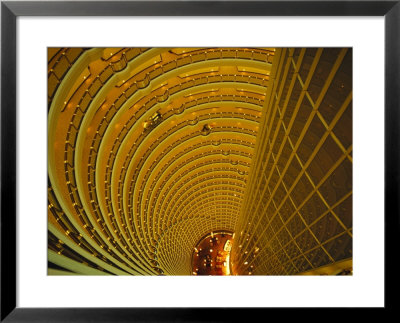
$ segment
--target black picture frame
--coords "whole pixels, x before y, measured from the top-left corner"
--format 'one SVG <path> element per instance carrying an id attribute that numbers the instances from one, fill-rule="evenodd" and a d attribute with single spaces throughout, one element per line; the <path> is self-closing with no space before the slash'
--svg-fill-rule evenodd
<path id="1" fill-rule="evenodd" d="M 197 308 L 19 308 L 16 304 L 17 295 L 16 266 L 16 241 L 17 193 L 16 118 L 17 114 L 16 97 L 16 53 L 16 19 L 20 16 L 383 16 L 385 20 L 385 176 L 385 301 L 384 310 L 396 309 L 396 294 L 391 293 L 399 285 L 394 261 L 398 252 L 397 248 L 400 223 L 399 218 L 399 157 L 400 63 L 400 1 L 265 1 L 163 1 L 1 1 L 1 8 L 1 244 L 1 322 L 126 322 L 130 321 L 141 322 L 233 321 L 242 320 L 243 314 L 249 318 L 243 321 L 252 321 L 251 317 L 266 316 L 268 308 L 215 308 L 211 309 Z M 371 255 L 371 267 L 375 264 Z M 382 314 L 378 308 L 380 320 Z"/>

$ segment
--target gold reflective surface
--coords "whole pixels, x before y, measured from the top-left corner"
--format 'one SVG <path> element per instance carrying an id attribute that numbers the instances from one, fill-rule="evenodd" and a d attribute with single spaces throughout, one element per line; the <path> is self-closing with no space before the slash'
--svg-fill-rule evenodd
<path id="1" fill-rule="evenodd" d="M 48 137 L 49 206 L 48 210 L 49 248 L 49 274 L 120 275 L 192 275 L 192 251 L 200 239 L 211 232 L 223 231 L 236 232 L 231 254 L 231 274 L 285 275 L 302 273 L 352 258 L 352 113 L 352 58 L 350 49 L 197 48 L 49 48 L 48 53 Z"/>

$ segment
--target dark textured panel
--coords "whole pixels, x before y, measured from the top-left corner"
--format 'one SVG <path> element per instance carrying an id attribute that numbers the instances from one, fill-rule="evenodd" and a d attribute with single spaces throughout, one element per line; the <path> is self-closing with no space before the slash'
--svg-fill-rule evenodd
<path id="1" fill-rule="evenodd" d="M 336 214 L 347 228 L 351 228 L 353 225 L 352 217 L 353 213 L 353 207 L 352 200 L 353 202 L 353 197 L 352 195 L 348 197 L 336 207 L 334 209 L 335 214 Z"/>
<path id="2" fill-rule="evenodd" d="M 301 209 L 300 212 L 307 224 L 311 223 L 323 214 L 327 209 L 326 205 L 324 203 L 318 193 L 314 193 L 311 197 L 304 205 Z"/>
<path id="3" fill-rule="evenodd" d="M 310 227 L 310 228 L 320 243 L 324 243 L 327 240 L 341 233 L 345 230 L 338 222 L 335 218 L 331 213 L 329 213 L 324 216 L 317 222 Z"/>
<path id="4" fill-rule="evenodd" d="M 339 201 L 345 194 L 352 190 L 352 163 L 346 158 L 333 172 L 329 178 L 322 185 L 319 190 L 323 195 L 329 205 L 332 205 Z"/>

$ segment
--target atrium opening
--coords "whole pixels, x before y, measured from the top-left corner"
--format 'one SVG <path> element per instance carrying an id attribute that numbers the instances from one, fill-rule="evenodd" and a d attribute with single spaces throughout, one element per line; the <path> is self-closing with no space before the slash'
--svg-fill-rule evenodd
<path id="1" fill-rule="evenodd" d="M 352 256 L 352 48 L 219 48 L 48 48 L 48 275 L 352 275 Z"/>

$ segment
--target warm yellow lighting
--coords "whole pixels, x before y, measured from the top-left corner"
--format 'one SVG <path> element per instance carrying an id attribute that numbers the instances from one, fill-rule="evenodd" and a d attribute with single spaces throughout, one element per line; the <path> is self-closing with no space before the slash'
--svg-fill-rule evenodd
<path id="1" fill-rule="evenodd" d="M 229 252 L 231 249 L 231 240 L 227 240 L 225 243 L 224 247 L 224 251 L 225 251 Z"/>
<path id="2" fill-rule="evenodd" d="M 230 259 L 230 254 L 228 254 L 226 258 L 226 262 L 224 263 L 224 267 L 226 263 L 227 264 L 226 267 L 226 275 L 230 275 L 230 265 L 229 267 Z"/>

